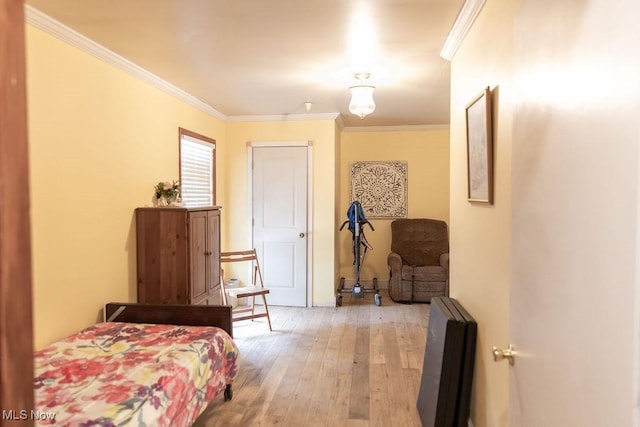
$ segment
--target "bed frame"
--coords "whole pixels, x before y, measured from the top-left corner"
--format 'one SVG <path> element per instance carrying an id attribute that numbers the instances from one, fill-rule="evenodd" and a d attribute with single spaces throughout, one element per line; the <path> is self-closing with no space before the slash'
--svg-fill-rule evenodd
<path id="1" fill-rule="evenodd" d="M 113 302 L 105 305 L 104 316 L 104 321 L 138 323 L 167 324 L 185 326 L 214 326 L 223 329 L 232 337 L 232 307 L 216 305 L 170 305 L 156 304 L 122 303 Z"/>

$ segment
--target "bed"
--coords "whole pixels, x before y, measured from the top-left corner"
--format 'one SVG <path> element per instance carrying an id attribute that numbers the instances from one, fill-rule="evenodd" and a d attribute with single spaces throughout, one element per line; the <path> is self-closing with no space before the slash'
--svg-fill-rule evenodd
<path id="1" fill-rule="evenodd" d="M 78 426 L 118 426 L 125 425 L 168 426 L 190 426 L 216 395 L 223 392 L 225 400 L 233 398 L 231 385 L 236 374 L 238 350 L 232 338 L 231 306 L 184 306 L 109 303 L 105 308 L 105 322 L 96 324 L 36 352 L 34 363 L 35 408 L 42 413 L 55 414 L 55 419 L 44 419 L 38 422 L 43 425 Z"/>

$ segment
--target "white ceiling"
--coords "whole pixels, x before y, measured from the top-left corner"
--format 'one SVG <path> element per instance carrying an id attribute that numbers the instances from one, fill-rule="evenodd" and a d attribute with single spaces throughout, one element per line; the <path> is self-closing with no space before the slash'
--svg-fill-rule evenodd
<path id="1" fill-rule="evenodd" d="M 284 116 L 307 113 L 303 102 L 312 101 L 311 114 L 340 113 L 345 126 L 383 126 L 436 125 L 449 123 L 450 66 L 438 55 L 464 0 L 188 0 L 26 0 L 27 4 L 199 99 L 232 120 L 241 119 L 245 116 Z M 374 32 L 374 66 L 370 66 L 376 89 L 374 95 L 377 107 L 374 113 L 361 120 L 348 112 L 349 87 L 355 83 L 349 57 L 350 28 L 357 16 L 368 16 Z M 358 46 L 361 53 L 367 46 Z"/>

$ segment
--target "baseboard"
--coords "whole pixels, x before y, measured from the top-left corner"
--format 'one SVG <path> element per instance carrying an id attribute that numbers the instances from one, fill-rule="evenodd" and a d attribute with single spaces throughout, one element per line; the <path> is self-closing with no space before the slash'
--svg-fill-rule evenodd
<path id="1" fill-rule="evenodd" d="M 336 307 L 335 302 L 331 302 L 333 303 L 315 303 L 311 306 L 314 307 L 323 308 L 327 308 Z"/>

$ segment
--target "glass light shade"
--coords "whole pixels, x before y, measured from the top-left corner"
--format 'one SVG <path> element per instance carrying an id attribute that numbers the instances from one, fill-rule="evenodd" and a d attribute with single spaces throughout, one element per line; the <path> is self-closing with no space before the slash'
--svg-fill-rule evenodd
<path id="1" fill-rule="evenodd" d="M 358 116 L 362 119 L 367 115 L 372 113 L 375 109 L 375 103 L 373 97 L 374 86 L 362 85 L 358 85 L 350 87 L 352 98 L 349 107 L 350 112 Z"/>

